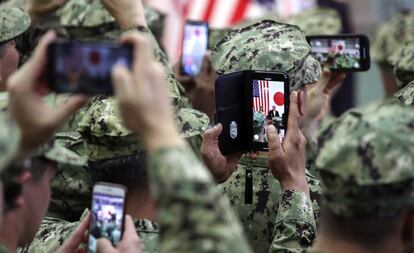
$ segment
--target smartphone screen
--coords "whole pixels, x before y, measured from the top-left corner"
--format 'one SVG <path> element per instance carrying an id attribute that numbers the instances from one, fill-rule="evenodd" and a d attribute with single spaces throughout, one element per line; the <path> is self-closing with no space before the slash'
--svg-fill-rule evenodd
<path id="1" fill-rule="evenodd" d="M 268 126 L 272 124 L 278 129 L 280 140 L 282 141 L 285 136 L 286 128 L 286 103 L 288 102 L 286 98 L 287 95 L 285 89 L 286 85 L 284 81 L 266 80 L 267 79 L 261 80 L 254 79 L 252 82 L 252 86 L 253 126 L 253 142 L 258 143 L 267 144 L 267 138 L 266 134 Z"/>
<path id="2" fill-rule="evenodd" d="M 328 64 L 333 71 L 364 71 L 369 69 L 369 49 L 367 37 L 360 35 L 342 35 L 338 36 L 311 36 L 307 38 L 311 46 L 311 55 L 323 65 Z"/>
<path id="3" fill-rule="evenodd" d="M 89 228 L 88 243 L 88 253 L 96 253 L 96 242 L 99 238 L 106 237 L 115 247 L 120 242 L 122 235 L 124 218 L 125 200 L 125 196 L 126 192 L 124 187 L 112 184 L 101 183 L 94 185 Z"/>
<path id="4" fill-rule="evenodd" d="M 187 22 L 184 28 L 183 45 L 182 49 L 181 70 L 182 74 L 190 76 L 195 76 L 199 75 L 201 68 L 203 58 L 207 51 L 208 41 L 208 24 L 204 22 L 187 21 Z"/>
<path id="5" fill-rule="evenodd" d="M 59 93 L 73 93 L 96 94 L 113 94 L 111 72 L 114 65 L 121 64 L 130 68 L 132 64 L 132 49 L 129 47 L 122 47 L 112 44 L 59 42 L 51 44 L 48 51 L 49 57 L 49 81 L 52 89 Z"/>

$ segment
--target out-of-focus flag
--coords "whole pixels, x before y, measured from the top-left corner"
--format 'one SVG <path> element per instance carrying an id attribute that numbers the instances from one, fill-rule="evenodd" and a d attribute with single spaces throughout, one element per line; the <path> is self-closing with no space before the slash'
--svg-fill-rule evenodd
<path id="1" fill-rule="evenodd" d="M 269 106 L 270 102 L 269 99 L 269 81 L 255 80 L 253 82 L 253 89 L 252 93 L 253 101 L 253 110 L 256 111 L 261 111 L 267 115 L 270 109 Z"/>

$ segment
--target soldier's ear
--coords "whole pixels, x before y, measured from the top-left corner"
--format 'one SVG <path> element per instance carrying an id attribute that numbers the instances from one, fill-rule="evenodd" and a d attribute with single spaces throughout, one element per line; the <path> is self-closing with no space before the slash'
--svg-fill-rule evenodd
<path id="1" fill-rule="evenodd" d="M 405 250 L 404 252 L 414 252 L 414 210 L 409 210 L 404 216 L 403 214 L 402 225 L 402 233 L 401 237 L 404 244 Z"/>

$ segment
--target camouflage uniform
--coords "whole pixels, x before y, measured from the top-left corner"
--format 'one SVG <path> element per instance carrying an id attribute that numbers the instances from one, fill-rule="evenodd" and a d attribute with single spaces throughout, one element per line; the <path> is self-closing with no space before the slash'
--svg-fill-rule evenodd
<path id="1" fill-rule="evenodd" d="M 392 217 L 406 210 L 412 210 L 414 206 L 414 200 L 413 196 L 414 190 L 414 172 L 413 168 L 414 160 L 414 112 L 410 106 L 403 106 L 399 103 L 378 105 L 362 113 L 356 110 L 351 110 L 325 129 L 319 141 L 320 145 L 319 155 L 316 162 L 317 168 L 321 177 L 322 187 L 324 191 L 323 205 L 338 217 L 345 219 L 383 218 Z M 312 249 L 307 252 L 317 252 Z"/>
<path id="2" fill-rule="evenodd" d="M 413 23 L 414 12 L 409 13 L 402 13 L 397 15 L 379 27 L 374 36 L 372 40 L 371 51 L 371 59 L 379 64 L 391 73 L 393 64 L 390 61 L 390 57 L 397 49 L 403 45 L 405 41 L 414 39 L 414 33 L 412 32 L 414 29 L 414 21 Z"/>
<path id="3" fill-rule="evenodd" d="M 395 97 L 402 102 L 407 105 L 411 105 L 414 106 L 414 81 L 413 81 L 407 85 L 403 88 L 394 94 L 394 98 Z"/>
<path id="4" fill-rule="evenodd" d="M 123 125 L 116 99 L 112 98 L 97 99 L 81 112 L 77 124 L 77 132 L 59 133 L 57 135 L 60 143 L 70 147 L 90 161 L 104 160 L 116 157 L 131 155 L 144 149 L 133 133 Z M 90 205 L 90 201 L 92 181 L 88 169 L 81 170 L 77 167 L 70 167 L 66 166 L 58 171 L 57 177 L 52 184 L 53 189 L 51 206 L 48 211 L 50 216 L 45 218 L 32 243 L 23 249 L 23 252 L 54 252 L 74 230 L 79 222 L 72 222 L 55 217 L 70 217 L 73 212 L 77 213 Z M 203 133 L 208 125 L 208 117 L 204 114 L 189 108 L 183 108 L 176 112 L 177 125 L 185 139 Z M 159 228 L 156 223 L 143 219 L 135 219 L 136 228 L 141 240 L 142 252 L 159 252 L 159 245 L 158 240 Z"/>
<path id="5" fill-rule="evenodd" d="M 23 11 L 17 8 L 9 7 L 0 7 L 0 44 L 14 39 L 22 34 L 30 27 L 31 21 L 29 15 Z"/>
<path id="6" fill-rule="evenodd" d="M 224 191 L 229 197 L 232 205 L 235 209 L 242 223 L 248 239 L 255 252 L 268 252 L 274 238 L 275 238 L 271 251 L 278 251 L 290 238 L 298 233 L 302 233 L 307 236 L 306 240 L 310 245 L 315 236 L 316 230 L 314 217 L 318 212 L 317 202 L 308 200 L 306 196 L 296 198 L 282 197 L 290 193 L 282 193 L 278 182 L 269 171 L 266 156 L 255 160 L 248 156 L 244 156 L 232 176 L 222 186 Z M 213 64 L 220 74 L 249 69 L 284 71 L 290 76 L 290 91 L 297 90 L 305 84 L 318 82 L 321 72 L 320 64 L 310 55 L 310 47 L 302 31 L 296 26 L 280 23 L 270 20 L 264 20 L 257 23 L 229 31 L 226 35 L 212 50 L 212 58 Z M 287 210 L 292 205 L 292 210 L 297 206 L 311 206 L 315 204 L 315 208 L 306 209 L 307 211 L 315 209 L 315 215 L 308 215 L 304 226 L 297 230 L 291 226 L 286 226 L 286 231 L 274 230 L 275 226 L 283 223 L 283 216 L 277 220 L 278 210 Z M 318 199 L 320 192 L 318 181 L 308 173 L 308 179 L 311 186 L 313 200 Z M 299 249 L 303 246 L 299 242 L 295 245 Z M 289 223 L 289 216 L 285 222 Z M 283 199 L 291 201 L 280 201 Z"/>
<path id="7" fill-rule="evenodd" d="M 401 47 L 393 54 L 389 57 L 389 61 L 394 68 L 394 73 L 397 79 L 398 89 L 402 89 L 409 83 L 414 80 L 414 40 L 406 41 L 404 45 Z M 414 14 L 412 21 L 414 24 Z"/>

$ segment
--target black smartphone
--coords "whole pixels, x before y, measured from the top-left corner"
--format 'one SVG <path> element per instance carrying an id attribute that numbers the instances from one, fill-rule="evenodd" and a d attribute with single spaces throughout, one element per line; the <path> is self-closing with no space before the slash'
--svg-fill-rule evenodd
<path id="1" fill-rule="evenodd" d="M 208 35 L 209 37 L 208 28 L 208 22 L 190 21 L 186 21 L 184 28 L 182 44 L 181 67 L 181 74 L 189 76 L 195 76 L 199 75 L 204 57 L 207 51 L 208 45 Z"/>
<path id="2" fill-rule="evenodd" d="M 90 221 L 88 239 L 88 253 L 93 253 L 97 252 L 96 246 L 96 242 L 98 239 L 103 237 L 108 239 L 115 247 L 121 241 L 124 224 L 126 188 L 122 185 L 100 182 L 95 184 L 93 188 Z"/>
<path id="3" fill-rule="evenodd" d="M 216 123 L 221 123 L 223 127 L 222 133 L 219 137 L 219 147 L 222 154 L 226 155 L 242 151 L 268 151 L 268 145 L 266 133 L 267 127 L 271 124 L 275 125 L 278 130 L 280 139 L 283 140 L 286 133 L 289 105 L 289 78 L 284 72 L 275 72 L 247 70 L 219 76 L 216 81 Z"/>
<path id="4" fill-rule="evenodd" d="M 248 122 L 250 131 L 249 135 L 253 143 L 253 150 L 258 151 L 268 151 L 267 130 L 269 125 L 274 125 L 278 131 L 280 140 L 283 141 L 286 134 L 288 114 L 289 110 L 289 97 L 290 93 L 289 88 L 289 79 L 287 74 L 279 72 L 269 72 L 256 71 L 252 72 L 248 81 L 250 84 L 247 88 L 251 93 L 251 116 L 252 120 Z"/>
<path id="5" fill-rule="evenodd" d="M 121 64 L 131 68 L 133 60 L 132 55 L 132 47 L 128 46 L 122 46 L 110 43 L 59 42 L 54 42 L 48 48 L 48 80 L 50 88 L 58 93 L 79 93 L 91 95 L 100 94 L 104 94 L 109 95 L 113 94 L 111 72 L 114 65 Z"/>
<path id="6" fill-rule="evenodd" d="M 370 69 L 369 41 L 368 37 L 364 35 L 346 34 L 341 35 L 327 35 L 307 36 L 307 40 L 311 47 L 311 55 L 315 58 L 323 65 L 328 64 L 332 71 L 341 72 L 351 72 L 366 71 Z"/>

